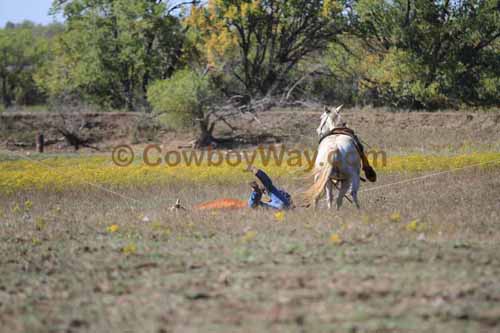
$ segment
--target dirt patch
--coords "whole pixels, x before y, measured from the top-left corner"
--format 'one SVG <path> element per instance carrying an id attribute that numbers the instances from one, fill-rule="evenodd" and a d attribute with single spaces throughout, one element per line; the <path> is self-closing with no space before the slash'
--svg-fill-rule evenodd
<path id="1" fill-rule="evenodd" d="M 500 125 L 498 112 L 442 112 L 434 113 L 412 112 L 393 112 L 374 110 L 360 110 L 354 109 L 343 111 L 344 116 L 350 127 L 354 129 L 369 146 L 390 151 L 405 150 L 433 151 L 438 150 L 476 149 L 495 150 L 500 147 Z M 253 115 L 244 115 L 233 123 L 237 129 L 233 130 L 223 124 L 218 125 L 215 132 L 220 148 L 240 148 L 261 144 L 284 143 L 292 145 L 300 144 L 314 146 L 317 142 L 315 129 L 318 125 L 321 111 L 312 109 L 277 109 Z M 84 119 L 87 127 L 91 129 L 91 135 L 96 139 L 95 145 L 102 150 L 108 150 L 118 143 L 141 144 L 151 142 L 162 143 L 170 148 L 187 147 L 195 137 L 195 133 L 189 130 L 175 131 L 160 127 L 143 115 L 135 113 L 86 113 L 78 115 L 79 119 Z M 0 113 L 0 146 L 14 150 L 33 150 L 35 145 L 35 135 L 39 132 L 45 132 L 46 140 L 55 144 L 49 147 L 49 151 L 73 150 L 65 145 L 54 124 L 58 122 L 59 116 L 53 113 Z"/>
<path id="2" fill-rule="evenodd" d="M 432 151 L 445 149 L 454 150 L 468 146 L 485 149 L 497 149 L 500 144 L 500 124 L 497 120 L 498 113 L 456 112 L 424 113 L 420 112 L 392 112 L 372 110 L 349 110 L 342 113 L 349 126 L 357 131 L 360 137 L 370 146 L 391 151 L 398 150 L 425 150 Z M 313 146 L 317 144 L 316 129 L 319 124 L 320 111 L 282 110 L 277 110 L 256 115 L 261 122 L 253 121 L 247 124 L 247 131 L 254 133 L 273 134 L 279 142 L 308 144 Z"/>

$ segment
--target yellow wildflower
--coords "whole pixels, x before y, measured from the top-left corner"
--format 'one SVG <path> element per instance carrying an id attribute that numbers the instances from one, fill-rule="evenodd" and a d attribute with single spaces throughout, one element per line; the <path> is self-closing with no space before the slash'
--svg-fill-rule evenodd
<path id="1" fill-rule="evenodd" d="M 39 230 L 39 231 L 44 229 L 46 225 L 46 223 L 44 219 L 40 217 L 37 217 L 35 220 L 36 229 Z"/>
<path id="2" fill-rule="evenodd" d="M 175 179 L 216 184 L 241 183 L 242 179 L 241 170 L 224 162 L 216 167 L 209 166 L 206 154 L 202 164 L 195 166 L 182 162 L 178 166 L 165 168 L 154 168 L 139 163 L 133 164 L 126 168 L 119 167 L 110 162 L 109 156 L 102 156 L 66 158 L 47 158 L 42 161 L 47 167 L 39 166 L 40 162 L 19 160 L 0 162 L 0 194 L 10 194 L 20 191 L 35 189 L 39 190 L 48 189 L 56 191 L 70 188 L 74 189 L 87 186 L 89 182 L 105 186 L 126 185 L 138 185 L 145 186 L 159 182 L 168 183 Z M 500 167 L 500 163 L 496 162 L 500 157 L 500 152 L 482 152 L 464 155 L 446 156 L 435 156 L 419 154 L 385 157 L 385 163 L 383 157 L 373 161 L 376 169 L 382 173 L 397 172 L 436 171 L 447 170 L 480 163 L 488 163 L 484 167 Z M 213 33 L 213 40 L 207 46 L 216 59 L 227 50 L 231 50 L 233 34 L 229 31 L 223 34 Z M 266 171 L 278 177 L 287 177 L 302 168 L 286 163 L 279 165 L 271 161 L 266 167 Z M 28 210 L 32 208 L 33 203 L 28 200 L 20 203 L 20 207 L 11 209 L 15 213 L 21 213 L 24 209 Z M 256 159 L 254 165 L 259 166 L 263 164 L 261 153 L 256 152 Z M 284 155 L 285 161 L 290 156 Z"/>
<path id="3" fill-rule="evenodd" d="M 119 230 L 119 226 L 117 224 L 113 224 L 109 226 L 108 226 L 106 230 L 110 233 L 114 233 L 118 231 Z"/>
<path id="4" fill-rule="evenodd" d="M 37 246 L 41 244 L 42 243 L 41 240 L 35 237 L 33 237 L 32 240 L 32 244 L 33 246 Z"/>
<path id="5" fill-rule="evenodd" d="M 122 253 L 127 254 L 125 255 L 135 254 L 137 250 L 137 248 L 135 244 L 133 243 L 131 243 L 122 248 Z"/>
<path id="6" fill-rule="evenodd" d="M 274 214 L 275 219 L 279 222 L 282 222 L 284 220 L 285 216 L 285 212 L 283 211 L 279 211 Z"/>
<path id="7" fill-rule="evenodd" d="M 33 205 L 32 201 L 28 200 L 27 199 L 24 203 L 25 210 L 28 211 L 32 208 Z"/>
<path id="8" fill-rule="evenodd" d="M 256 231 L 249 230 L 251 231 L 248 231 L 242 236 L 241 241 L 245 243 L 252 241 L 255 237 L 256 237 L 257 233 Z"/>
<path id="9" fill-rule="evenodd" d="M 331 243 L 336 245 L 340 245 L 344 242 L 343 241 L 340 235 L 336 233 L 334 233 L 330 235 L 329 239 Z"/>
<path id="10" fill-rule="evenodd" d="M 21 212 L 21 210 L 19 204 L 16 203 L 11 209 L 11 212 L 15 214 L 17 214 Z"/>
<path id="11" fill-rule="evenodd" d="M 406 225 L 406 230 L 409 231 L 423 231 L 424 229 L 424 225 L 418 220 L 414 220 L 412 221 Z"/>
<path id="12" fill-rule="evenodd" d="M 399 212 L 395 212 L 393 213 L 389 216 L 389 220 L 396 223 L 401 221 L 401 214 Z"/>

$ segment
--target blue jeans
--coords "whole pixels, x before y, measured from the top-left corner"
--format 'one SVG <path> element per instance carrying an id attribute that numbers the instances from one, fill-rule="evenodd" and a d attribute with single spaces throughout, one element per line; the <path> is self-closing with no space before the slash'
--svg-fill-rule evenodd
<path id="1" fill-rule="evenodd" d="M 279 189 L 274 186 L 269 176 L 262 170 L 257 170 L 256 176 L 261 182 L 264 186 L 271 200 L 268 202 L 261 202 L 262 194 L 253 190 L 248 201 L 249 207 L 254 208 L 259 206 L 276 209 L 285 209 L 289 208 L 291 204 L 290 195 L 286 192 Z"/>

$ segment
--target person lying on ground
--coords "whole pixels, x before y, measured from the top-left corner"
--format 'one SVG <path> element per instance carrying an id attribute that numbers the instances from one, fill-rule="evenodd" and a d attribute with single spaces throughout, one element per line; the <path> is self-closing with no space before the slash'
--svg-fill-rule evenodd
<path id="1" fill-rule="evenodd" d="M 248 201 L 248 206 L 251 208 L 263 207 L 276 209 L 280 210 L 292 208 L 291 195 L 285 191 L 274 186 L 271 179 L 264 171 L 251 166 L 247 170 L 253 173 L 264 187 L 260 187 L 256 181 L 252 181 L 250 184 L 252 192 Z M 263 202 L 262 199 L 263 194 L 267 194 L 270 199 L 268 202 Z"/>

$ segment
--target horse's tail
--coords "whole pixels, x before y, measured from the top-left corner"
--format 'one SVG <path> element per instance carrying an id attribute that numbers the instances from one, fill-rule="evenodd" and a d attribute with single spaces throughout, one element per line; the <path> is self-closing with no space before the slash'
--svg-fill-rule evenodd
<path id="1" fill-rule="evenodd" d="M 323 192 L 326 184 L 330 178 L 338 150 L 336 146 L 330 153 L 328 159 L 321 164 L 319 168 L 314 171 L 314 178 L 315 180 L 312 186 L 309 187 L 303 194 L 303 199 L 306 206 L 315 205 L 317 200 L 319 199 Z"/>

